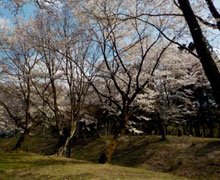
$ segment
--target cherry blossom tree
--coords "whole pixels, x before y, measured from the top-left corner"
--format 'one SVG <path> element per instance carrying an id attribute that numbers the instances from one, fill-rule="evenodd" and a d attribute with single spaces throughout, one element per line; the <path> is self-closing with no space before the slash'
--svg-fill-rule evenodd
<path id="1" fill-rule="evenodd" d="M 99 87 L 94 87 L 97 93 L 109 100 L 120 112 L 119 127 L 114 137 L 108 146 L 105 153 L 107 162 L 109 162 L 112 154 L 117 147 L 119 137 L 126 133 L 129 119 L 132 113 L 131 106 L 139 93 L 148 85 L 161 58 L 171 43 L 163 39 L 160 32 L 153 31 L 152 27 L 136 19 L 128 19 L 124 20 L 120 13 L 125 11 L 133 12 L 133 14 L 137 14 L 141 5 L 147 5 L 128 1 L 123 2 L 119 1 L 100 1 L 94 2 L 92 1 L 85 5 L 86 13 L 85 11 L 86 17 L 81 17 L 82 21 L 88 20 L 86 21 L 91 24 L 91 30 L 94 34 L 94 39 L 98 44 L 102 55 L 103 67 L 101 72 L 98 74 L 102 76 L 103 86 L 100 88 L 105 88 L 105 91 L 101 91 Z M 164 28 L 162 22 L 158 24 L 162 30 Z"/>
<path id="2" fill-rule="evenodd" d="M 91 40 L 89 32 L 82 25 L 81 27 L 67 6 L 60 11 L 55 11 L 52 15 L 46 11 L 39 12 L 32 27 L 29 28 L 29 36 L 40 58 L 39 75 L 38 81 L 33 82 L 36 90 L 44 103 L 46 103 L 53 113 L 56 121 L 56 126 L 59 139 L 58 151 L 58 155 L 62 155 L 72 137 L 73 137 L 79 120 L 83 117 L 84 113 L 82 110 L 86 102 L 86 98 L 92 82 L 97 73 L 96 62 L 97 64 L 96 50 L 94 44 Z M 44 88 L 42 89 L 38 84 L 42 84 Z M 51 19 L 57 22 L 55 25 Z M 66 128 L 68 132 L 63 132 Z M 44 77 L 44 81 L 42 81 L 42 77 Z"/>
<path id="3" fill-rule="evenodd" d="M 43 111 L 41 111 L 40 104 L 34 91 L 33 86 L 31 82 L 35 77 L 35 69 L 36 65 L 39 61 L 37 52 L 33 50 L 32 46 L 28 42 L 27 34 L 24 29 L 29 25 L 27 24 L 16 24 L 14 31 L 6 33 L 2 36 L 0 44 L 1 46 L 1 63 L 2 67 L 1 78 L 1 88 L 0 86 L 1 95 L 0 104 L 8 114 L 12 122 L 21 130 L 22 130 L 22 134 L 14 148 L 15 149 L 20 148 L 22 143 L 31 130 L 35 128 L 42 120 Z"/>

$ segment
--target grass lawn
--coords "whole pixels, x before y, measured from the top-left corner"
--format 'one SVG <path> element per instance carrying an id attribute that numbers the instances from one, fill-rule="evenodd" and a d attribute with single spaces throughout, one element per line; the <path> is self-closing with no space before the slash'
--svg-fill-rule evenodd
<path id="1" fill-rule="evenodd" d="M 90 180 L 142 180 L 140 179 L 147 180 L 189 180 L 189 179 L 176 176 L 164 173 L 160 173 L 137 168 L 125 167 L 110 165 L 106 164 L 106 165 L 97 164 L 85 161 L 70 159 L 62 157 L 50 156 L 43 156 L 35 154 L 21 152 L 19 153 L 6 153 L 0 152 L 0 179 L 3 180 L 60 180 L 83 180 L 81 179 Z"/>

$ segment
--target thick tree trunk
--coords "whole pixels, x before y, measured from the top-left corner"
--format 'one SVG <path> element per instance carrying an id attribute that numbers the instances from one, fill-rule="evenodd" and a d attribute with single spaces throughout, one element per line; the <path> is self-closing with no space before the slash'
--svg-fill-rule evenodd
<path id="1" fill-rule="evenodd" d="M 220 85 L 219 87 L 220 81 L 220 73 L 216 64 L 213 58 L 209 49 L 208 44 L 205 38 L 202 33 L 202 31 L 199 24 L 198 23 L 193 11 L 190 5 L 189 0 L 178 0 L 181 9 L 188 25 L 198 54 L 205 73 L 211 85 L 213 93 L 213 97 L 214 97 L 217 104 L 220 105 Z"/>

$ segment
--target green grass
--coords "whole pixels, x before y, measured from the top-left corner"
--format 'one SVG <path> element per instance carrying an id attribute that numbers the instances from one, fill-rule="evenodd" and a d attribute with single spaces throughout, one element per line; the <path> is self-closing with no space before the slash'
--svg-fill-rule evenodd
<path id="1" fill-rule="evenodd" d="M 70 159 L 61 157 L 51 156 L 44 156 L 21 152 L 23 153 L 0 153 L 0 180 L 9 180 L 13 179 L 20 180 L 55 180 L 84 180 L 82 179 L 89 180 L 142 180 L 187 180 L 187 178 L 178 177 L 173 175 L 162 173 L 158 173 L 142 169 L 133 168 L 117 166 L 107 164 L 103 165 L 92 163 L 86 161 Z"/>

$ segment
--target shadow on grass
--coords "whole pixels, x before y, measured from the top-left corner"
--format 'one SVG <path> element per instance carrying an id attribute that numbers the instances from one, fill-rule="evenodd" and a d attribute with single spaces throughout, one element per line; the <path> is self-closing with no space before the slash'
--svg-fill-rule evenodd
<path id="1" fill-rule="evenodd" d="M 54 179 L 71 180 L 82 180 L 89 179 L 97 177 L 90 173 L 82 173 L 76 174 L 72 175 L 74 174 L 61 175 L 58 177 L 55 175 L 42 175 L 30 173 L 25 173 L 27 174 L 20 175 L 19 178 L 23 180 L 29 180 L 31 176 L 31 179 L 34 180 L 32 179 L 41 180 L 45 180 Z M 11 175 L 7 176 L 10 177 L 10 176 Z M 17 176 L 16 178 L 18 178 Z"/>
<path id="2" fill-rule="evenodd" d="M 119 143 L 119 147 L 113 155 L 112 158 L 112 163 L 114 164 L 132 167 L 134 167 L 144 163 L 147 160 L 145 159 L 149 159 L 154 156 L 155 156 L 155 152 L 153 152 L 146 154 L 148 148 L 153 148 L 153 146 L 159 143 L 167 143 L 168 141 L 169 140 L 163 141 L 162 142 L 160 138 L 157 139 L 153 138 L 155 139 L 151 139 L 148 141 L 144 140 L 139 143 L 136 142 L 136 139 L 134 139 L 128 142 L 126 146 L 122 147 L 121 148 Z"/>
<path id="3" fill-rule="evenodd" d="M 78 173 L 80 174 L 71 175 L 73 174 L 67 175 L 62 177 L 62 179 L 69 180 L 82 180 L 89 179 L 97 177 L 90 173 Z"/>
<path id="4" fill-rule="evenodd" d="M 64 160 L 56 160 L 50 159 L 52 160 L 36 160 L 26 163 L 28 162 L 24 162 L 24 163 L 29 164 L 34 167 L 39 166 L 44 166 L 59 165 L 74 164 L 88 164 L 88 162 L 78 161 L 70 160 L 72 161 Z M 21 162 L 22 164 L 22 161 Z"/>
<path id="5" fill-rule="evenodd" d="M 206 145 L 202 147 L 197 150 L 196 150 L 194 155 L 197 157 L 204 156 L 214 151 L 220 151 L 220 141 L 213 141 L 215 142 L 210 142 Z"/>
<path id="6" fill-rule="evenodd" d="M 100 138 L 91 138 L 85 143 L 84 141 L 81 145 L 79 142 L 76 142 L 73 144 L 71 153 L 73 158 L 85 160 L 95 163 L 98 163 L 99 158 L 101 154 L 105 149 L 105 140 Z"/>
<path id="7" fill-rule="evenodd" d="M 7 154 L 1 153 L 0 156 L 0 169 L 17 168 L 22 168 L 33 167 L 58 165 L 75 164 L 89 164 L 89 162 L 77 160 L 69 159 L 65 158 L 61 159 L 54 159 L 53 157 L 43 156 L 33 156 L 28 154 L 24 154 L 6 153 Z"/>

